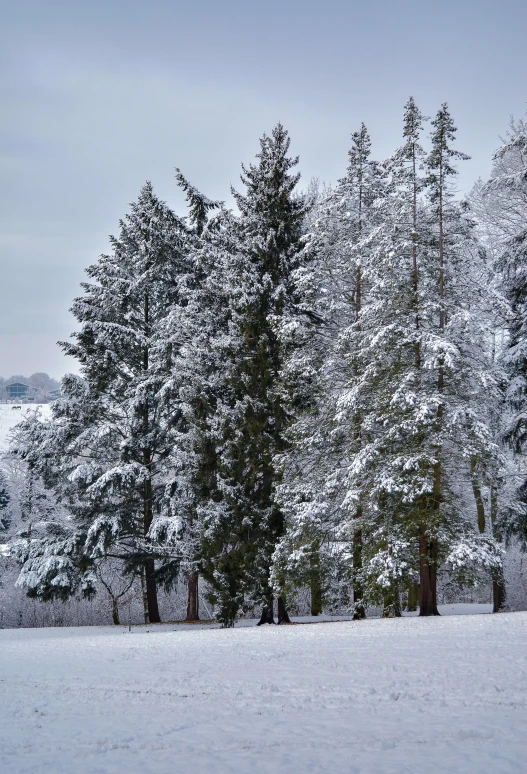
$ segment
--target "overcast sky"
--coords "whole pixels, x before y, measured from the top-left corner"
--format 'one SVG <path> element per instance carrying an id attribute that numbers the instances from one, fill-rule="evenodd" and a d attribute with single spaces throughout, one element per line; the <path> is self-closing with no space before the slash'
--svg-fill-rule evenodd
<path id="1" fill-rule="evenodd" d="M 385 158 L 400 141 L 402 107 L 411 94 L 425 114 L 434 115 L 442 101 L 448 102 L 458 129 L 458 147 L 473 157 L 463 165 L 458 184 L 465 192 L 479 176 L 489 174 L 491 154 L 506 130 L 510 115 L 523 116 L 527 99 L 526 0 L 362 0 L 265 0 L 202 0 L 196 3 L 179 0 L 0 0 L 0 376 L 45 371 L 56 377 L 77 366 L 63 357 L 55 341 L 66 338 L 75 327 L 69 308 L 83 278 L 83 269 L 108 247 L 108 234 L 117 232 L 118 222 L 146 179 L 152 180 L 156 192 L 181 213 L 183 203 L 173 179 L 174 165 L 210 197 L 229 200 L 229 183 L 237 184 L 241 161 L 250 162 L 258 148 L 258 137 L 282 120 L 292 136 L 292 152 L 299 153 L 304 183 L 314 176 L 333 182 L 344 173 L 350 133 L 364 120 L 371 132 L 376 157 Z"/>

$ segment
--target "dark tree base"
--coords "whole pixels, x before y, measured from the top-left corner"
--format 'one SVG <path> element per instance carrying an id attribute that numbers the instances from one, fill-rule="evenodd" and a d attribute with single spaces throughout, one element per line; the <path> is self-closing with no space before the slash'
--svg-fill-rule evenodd
<path id="1" fill-rule="evenodd" d="M 265 624 L 275 624 L 272 606 L 264 606 L 262 612 L 260 620 L 257 625 L 258 626 Z"/>
<path id="2" fill-rule="evenodd" d="M 155 576 L 155 563 L 153 559 L 147 559 L 145 563 L 146 589 L 146 595 L 147 599 L 149 623 L 160 623 L 161 621 L 158 605 L 157 592 L 157 588 Z"/>
<path id="3" fill-rule="evenodd" d="M 362 620 L 366 618 L 366 612 L 364 607 L 362 603 L 362 596 L 354 598 L 354 611 L 352 620 Z"/>
<path id="4" fill-rule="evenodd" d="M 437 575 L 436 570 L 438 549 L 437 542 L 430 540 L 425 527 L 421 527 L 419 540 L 420 562 L 420 580 L 419 589 L 420 593 L 419 606 L 419 617 L 436 616 L 440 615 L 437 608 Z"/>
<path id="5" fill-rule="evenodd" d="M 493 581 L 493 613 L 497 613 L 501 611 L 504 605 L 505 601 L 505 587 L 502 579 L 499 581 Z"/>
<path id="6" fill-rule="evenodd" d="M 278 597 L 278 624 L 291 624 L 291 622 L 286 608 L 284 599 L 282 597 Z"/>
<path id="7" fill-rule="evenodd" d="M 408 602 L 407 611 L 417 611 L 419 596 L 419 585 L 416 583 L 411 583 L 408 590 Z"/>
<path id="8" fill-rule="evenodd" d="M 187 606 L 186 621 L 189 622 L 199 621 L 199 607 L 198 584 L 199 576 L 197 572 L 188 577 L 188 601 Z"/>

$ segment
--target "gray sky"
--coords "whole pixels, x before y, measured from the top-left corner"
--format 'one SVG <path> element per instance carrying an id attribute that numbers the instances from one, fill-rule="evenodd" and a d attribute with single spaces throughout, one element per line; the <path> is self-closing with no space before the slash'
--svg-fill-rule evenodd
<path id="1" fill-rule="evenodd" d="M 172 176 L 175 165 L 210 197 L 229 200 L 229 183 L 237 184 L 241 161 L 250 162 L 257 150 L 259 136 L 280 120 L 289 129 L 305 183 L 313 176 L 333 182 L 344 173 L 350 133 L 364 120 L 371 132 L 376 157 L 384 158 L 399 144 L 402 107 L 411 94 L 425 114 L 434 115 L 442 101 L 447 101 L 458 127 L 458 147 L 473 157 L 463 165 L 459 188 L 467 191 L 478 177 L 488 174 L 492 152 L 505 132 L 510 115 L 523 116 L 527 99 L 526 1 L 522 0 L 368 0 L 279 0 L 202 0 L 198 3 L 175 0 L 0 0 L 0 279 L 0 375 L 46 371 L 56 378 L 77 366 L 63 357 L 56 343 L 75 328 L 69 308 L 83 278 L 83 269 L 108 247 L 107 235 L 118 231 L 118 222 L 146 179 L 151 179 L 158 194 L 181 212 L 183 203 Z"/>

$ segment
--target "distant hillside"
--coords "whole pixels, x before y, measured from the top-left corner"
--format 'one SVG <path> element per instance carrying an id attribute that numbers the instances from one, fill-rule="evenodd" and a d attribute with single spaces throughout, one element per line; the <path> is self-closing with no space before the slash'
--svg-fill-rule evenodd
<path id="1" fill-rule="evenodd" d="M 13 375 L 7 378 L 0 377 L 0 400 L 6 400 L 7 396 L 6 387 L 11 384 L 18 383 L 26 385 L 30 388 L 29 394 L 35 403 L 49 403 L 53 398 L 52 393 L 60 389 L 60 385 L 59 381 L 42 372 L 37 372 L 28 377 L 18 374 Z"/>

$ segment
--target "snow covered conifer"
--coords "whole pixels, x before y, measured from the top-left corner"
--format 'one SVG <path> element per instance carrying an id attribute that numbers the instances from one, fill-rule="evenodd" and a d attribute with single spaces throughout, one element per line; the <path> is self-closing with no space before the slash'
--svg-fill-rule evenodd
<path id="1" fill-rule="evenodd" d="M 176 179 L 180 187 L 186 194 L 187 203 L 189 208 L 189 218 L 192 225 L 197 236 L 201 236 L 208 219 L 210 212 L 221 207 L 223 202 L 210 200 L 186 179 L 180 169 L 176 167 Z"/>
<path id="2" fill-rule="evenodd" d="M 363 501 L 364 581 L 372 600 L 383 604 L 386 611 L 400 611 L 400 594 L 419 578 L 421 615 L 437 615 L 436 586 L 438 568 L 442 562 L 461 573 L 461 556 L 488 571 L 500 565 L 499 549 L 488 535 L 479 536 L 474 519 L 468 518 L 464 497 L 475 464 L 486 481 L 497 451 L 489 424 L 488 395 L 496 391 L 487 348 L 488 336 L 478 314 L 486 293 L 482 253 L 473 235 L 469 218 L 452 198 L 449 178 L 455 174 L 451 158 L 464 158 L 450 147 L 455 130 L 445 105 L 433 121 L 432 151 L 427 160 L 427 207 L 417 199 L 424 182 L 417 177 L 417 162 L 422 156 L 418 134 L 422 118 L 411 100 L 405 108 L 404 134 L 407 142 L 386 165 L 392 174 L 386 195 L 377 201 L 378 224 L 371 234 L 362 276 L 369 294 L 362 308 L 357 341 L 365 366 L 339 400 L 343 407 L 363 404 L 361 444 L 349 465 L 347 477 L 350 498 Z"/>
<path id="3" fill-rule="evenodd" d="M 213 417 L 218 396 L 226 388 L 221 376 L 224 361 L 221 348 L 212 344 L 220 334 L 226 335 L 227 298 L 223 290 L 224 272 L 214 263 L 227 230 L 226 223 L 230 218 L 222 203 L 208 199 L 177 170 L 176 179 L 186 194 L 190 224 L 186 237 L 186 248 L 189 271 L 184 305 L 173 305 L 159 325 L 156 349 L 158 357 L 165 362 L 165 394 L 178 395 L 183 422 L 179 432 L 173 435 L 173 445 L 169 460 L 175 473 L 169 490 L 169 509 L 156 517 L 151 533 L 167 553 L 173 556 L 174 578 L 181 574 L 186 577 L 188 589 L 187 620 L 199 620 L 199 575 L 203 570 L 201 539 L 202 512 L 207 509 L 217 495 L 214 484 L 217 456 L 214 431 L 209 424 Z M 171 584 L 171 566 L 166 563 L 161 574 L 163 582 Z"/>
<path id="4" fill-rule="evenodd" d="M 497 403 L 494 410 L 496 436 L 505 441 L 505 449 L 510 451 L 503 470 L 496 469 L 490 499 L 490 519 L 496 537 L 502 540 L 518 540 L 524 542 L 527 509 L 525 503 L 524 442 L 522 438 L 523 406 L 525 402 L 522 347 L 524 334 L 525 276 L 525 247 L 527 215 L 527 127 L 525 120 L 511 120 L 508 132 L 500 147 L 494 154 L 490 177 L 485 183 L 478 181 L 471 194 L 471 204 L 476 215 L 481 236 L 491 260 L 489 275 L 495 293 L 493 350 L 496 354 L 496 363 L 504 369 L 504 399 Z M 494 612 L 498 612 L 505 604 L 505 586 L 503 575 L 499 574 L 493 581 Z M 480 509 L 484 517 L 485 507 L 483 503 Z"/>
<path id="5" fill-rule="evenodd" d="M 470 480 L 468 473 L 476 465 L 487 482 L 495 463 L 497 451 L 492 432 L 489 410 L 498 388 L 492 369 L 489 348 L 490 332 L 479 318 L 480 306 L 485 304 L 487 285 L 484 256 L 476 240 L 469 214 L 453 199 L 452 182 L 457 172 L 453 162 L 469 158 L 452 147 L 456 130 L 446 104 L 443 104 L 432 122 L 432 148 L 427 160 L 426 193 L 430 239 L 423 247 L 422 270 L 423 314 L 426 324 L 426 353 L 423 362 L 430 378 L 437 379 L 435 386 L 429 383 L 427 399 L 430 411 L 435 411 L 435 419 L 429 439 L 433 473 L 433 487 L 423 498 L 422 520 L 419 528 L 420 550 L 420 615 L 437 614 L 435 585 L 440 552 L 463 553 L 456 545 L 471 544 L 472 560 L 494 570 L 501 562 L 499 548 L 492 539 L 482 535 L 479 543 L 463 519 L 462 499 L 459 493 L 460 479 Z"/>
<path id="6" fill-rule="evenodd" d="M 487 483 L 497 452 L 489 426 L 487 396 L 497 388 L 490 367 L 487 333 L 479 320 L 480 303 L 486 292 L 481 252 L 471 232 L 470 220 L 450 197 L 444 160 L 453 158 L 437 136 L 432 166 L 441 180 L 442 228 L 439 224 L 437 179 L 427 181 L 436 186 L 426 206 L 420 195 L 425 181 L 418 175 L 423 156 L 419 143 L 421 116 L 412 100 L 405 106 L 405 144 L 385 165 L 387 177 L 379 167 L 372 169 L 369 208 L 353 207 L 341 184 L 328 198 L 326 217 L 320 218 L 310 239 L 313 251 L 325 256 L 319 267 L 321 292 L 317 300 L 324 322 L 318 332 L 323 340 L 333 325 L 333 343 L 318 364 L 319 408 L 296 423 L 300 444 L 289 468 L 287 497 L 293 516 L 285 540 L 295 552 L 275 558 L 292 571 L 309 552 L 309 544 L 301 544 L 312 532 L 336 542 L 352 542 L 356 616 L 367 602 L 383 606 L 386 614 L 399 614 L 402 594 L 420 578 L 422 615 L 436 614 L 435 589 L 437 569 L 442 562 L 459 576 L 470 563 L 494 572 L 500 562 L 499 549 L 488 534 L 479 536 L 472 508 L 467 508 L 465 492 L 470 492 L 471 466 L 475 460 L 481 479 Z M 353 232 L 352 212 L 365 212 L 361 240 Z M 444 108 L 438 126 L 439 133 L 450 132 Z M 356 188 L 349 187 L 348 196 L 356 195 Z M 441 462 L 440 491 L 436 490 Z M 443 291 L 439 288 L 443 266 Z M 442 371 L 442 389 L 437 387 Z"/>
<path id="7" fill-rule="evenodd" d="M 524 457 L 527 449 L 527 420 L 526 416 L 527 402 L 527 229 L 523 232 L 508 240 L 502 253 L 499 264 L 503 279 L 503 288 L 510 306 L 507 343 L 502 356 L 502 361 L 508 376 L 508 385 L 506 395 L 508 414 L 504 435 L 505 440 L 517 455 Z M 523 544 L 527 544 L 527 476 L 518 489 L 518 501 L 513 514 L 502 522 L 507 534 L 519 536 Z"/>
<path id="8" fill-rule="evenodd" d="M 53 404 L 53 421 L 44 425 L 39 437 L 21 453 L 32 462 L 46 485 L 54 491 L 71 513 L 68 548 L 73 560 L 85 565 L 107 555 L 124 562 L 125 571 L 144 574 L 150 623 L 159 621 L 155 560 L 161 553 L 150 533 L 155 517 L 167 507 L 167 493 L 173 474 L 169 456 L 182 420 L 178 395 L 166 389 L 166 350 L 158 346 L 159 324 L 172 306 L 184 305 L 188 268 L 185 249 L 186 227 L 154 193 L 150 183 L 145 184 L 127 216 L 121 221 L 119 237 L 111 239 L 112 251 L 86 270 L 92 282 L 82 284 L 84 294 L 74 301 L 72 310 L 81 327 L 73 336 L 74 342 L 61 344 L 65 352 L 79 361 L 81 377 L 67 375 L 62 384 L 64 399 Z M 42 546 L 45 551 L 46 536 L 42 536 Z"/>
<path id="9" fill-rule="evenodd" d="M 230 626 L 240 604 L 261 603 L 264 607 L 262 621 L 273 621 L 273 591 L 270 581 L 271 556 L 284 528 L 284 514 L 274 498 L 280 475 L 274 457 L 286 448 L 285 431 L 290 421 L 290 412 L 281 374 L 285 351 L 279 332 L 281 318 L 295 306 L 292 272 L 298 267 L 303 206 L 294 191 L 300 175 L 291 172 L 298 160 L 288 156 L 290 139 L 283 126 L 279 123 L 270 134 L 261 138 L 257 164 L 243 167 L 242 181 L 246 188 L 244 193 L 233 192 L 240 211 L 239 218 L 230 218 L 230 244 L 217 265 L 222 272 L 229 312 L 229 343 L 225 349 L 224 374 L 227 389 L 216 410 L 219 453 L 217 475 L 221 501 L 211 513 L 206 532 L 207 557 L 204 562 L 206 575 L 217 595 L 223 622 Z M 287 619 L 283 598 L 278 599 L 278 621 Z M 222 346 L 225 338 L 221 335 L 217 345 Z"/>
<path id="10" fill-rule="evenodd" d="M 527 445 L 527 423 L 525 417 L 527 402 L 527 182 L 527 123 L 523 120 L 511 120 L 508 134 L 502 146 L 495 152 L 490 178 L 478 191 L 478 212 L 490 249 L 493 253 L 496 285 L 505 302 L 501 307 L 497 325 L 505 335 L 500 337 L 502 344 L 498 349 L 498 357 L 506 372 L 507 382 L 503 423 L 503 438 L 515 455 L 515 467 L 519 467 L 516 480 L 518 486 L 507 507 L 499 508 L 500 514 L 496 530 L 505 537 L 517 536 L 524 544 L 527 536 L 527 487 L 525 481 L 523 462 Z"/>
<path id="11" fill-rule="evenodd" d="M 348 497 L 347 468 L 363 444 L 363 422 L 367 406 L 354 391 L 366 364 L 361 346 L 363 310 L 370 290 L 363 271 L 369 260 L 371 234 L 378 222 L 378 202 L 385 193 L 385 171 L 371 156 L 371 142 L 366 127 L 352 135 L 347 174 L 334 189 L 325 192 L 308 218 L 304 263 L 295 278 L 305 297 L 304 305 L 310 307 L 309 324 L 305 327 L 304 342 L 297 353 L 293 352 L 288 368 L 306 374 L 310 392 L 304 396 L 304 409 L 288 433 L 294 444 L 293 455 L 283 455 L 284 481 L 280 494 L 288 513 L 287 530 L 276 551 L 274 573 L 301 582 L 308 579 L 313 599 L 333 587 L 335 578 L 341 577 L 345 586 L 350 580 L 344 557 L 351 544 L 354 615 L 358 618 L 365 616 L 363 562 L 364 498 L 360 495 Z M 343 402 L 343 395 L 354 394 L 352 402 Z"/>
<path id="12" fill-rule="evenodd" d="M 343 394 L 351 395 L 366 366 L 360 342 L 362 335 L 362 316 L 368 289 L 364 276 L 364 268 L 369 256 L 369 238 L 378 221 L 376 202 L 385 195 L 385 173 L 381 166 L 371 158 L 371 140 L 366 126 L 362 124 L 360 130 L 352 134 L 352 142 L 348 155 L 349 162 L 346 177 L 340 180 L 336 193 L 337 210 L 343 211 L 339 239 L 341 248 L 337 250 L 340 274 L 349 276 L 349 312 L 337 323 L 340 329 L 338 340 L 342 365 L 347 374 L 347 387 Z M 357 619 L 365 616 L 363 577 L 363 518 L 364 498 L 359 494 L 356 499 L 345 499 L 352 514 L 353 550 L 353 580 L 354 614 Z M 361 400 L 348 402 L 342 393 L 337 399 L 335 419 L 348 438 L 345 455 L 349 460 L 361 449 L 364 439 L 363 419 L 366 407 Z"/>
<path id="13" fill-rule="evenodd" d="M 376 202 L 385 193 L 385 173 L 380 164 L 371 158 L 371 140 L 366 126 L 362 124 L 360 130 L 352 134 L 352 142 L 348 155 L 347 176 L 339 181 L 334 200 L 335 214 L 341 213 L 339 233 L 335 254 L 341 279 L 337 285 L 348 285 L 348 299 L 344 302 L 349 308 L 337 323 L 339 329 L 338 344 L 342 365 L 347 375 L 345 379 L 351 391 L 365 368 L 360 344 L 363 308 L 368 291 L 364 278 L 364 266 L 368 259 L 369 246 L 368 239 L 377 222 Z M 360 495 L 352 504 L 348 497 L 347 502 L 353 513 L 353 580 L 354 614 L 357 619 L 365 616 L 363 578 L 363 499 Z M 363 442 L 363 416 L 365 407 L 360 400 L 345 404 L 341 395 L 337 400 L 335 419 L 348 438 L 345 455 L 348 459 L 358 452 Z"/>

